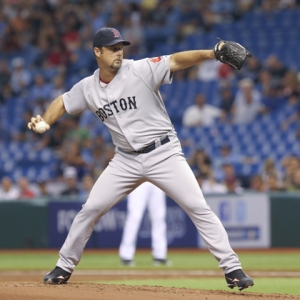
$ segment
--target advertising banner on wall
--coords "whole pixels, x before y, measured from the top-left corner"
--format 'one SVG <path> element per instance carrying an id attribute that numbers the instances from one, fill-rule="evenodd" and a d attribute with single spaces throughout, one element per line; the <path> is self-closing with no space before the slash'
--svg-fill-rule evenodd
<path id="1" fill-rule="evenodd" d="M 220 219 L 228 234 L 231 246 L 234 248 L 266 248 L 270 247 L 270 207 L 269 196 L 265 194 L 253 193 L 254 194 L 236 195 L 212 196 L 206 196 L 206 201 L 214 212 Z M 199 234 L 199 248 L 206 248 L 205 242 L 203 240 Z"/>
<path id="2" fill-rule="evenodd" d="M 85 248 L 118 248 L 120 244 L 126 215 L 127 205 L 127 201 L 125 199 L 112 208 L 98 221 L 88 242 Z M 183 210 L 172 200 L 167 197 L 167 235 L 169 247 L 197 247 L 198 243 L 198 233 L 193 223 Z M 74 218 L 80 210 L 83 203 L 75 202 L 50 202 L 48 209 L 49 248 L 60 248 L 63 244 L 66 238 Z M 138 236 L 137 247 L 147 248 L 151 248 L 151 221 L 147 212 L 143 219 Z"/>

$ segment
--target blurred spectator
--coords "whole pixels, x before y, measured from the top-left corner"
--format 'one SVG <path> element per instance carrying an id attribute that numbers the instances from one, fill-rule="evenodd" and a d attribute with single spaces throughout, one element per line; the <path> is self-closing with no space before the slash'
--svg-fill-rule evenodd
<path id="1" fill-rule="evenodd" d="M 52 195 L 49 193 L 47 185 L 47 180 L 45 179 L 39 179 L 38 181 L 37 179 L 38 196 L 40 198 L 49 199 Z"/>
<path id="2" fill-rule="evenodd" d="M 225 165 L 229 164 L 234 166 L 235 167 L 236 167 L 242 164 L 251 164 L 255 163 L 256 159 L 254 157 L 241 155 L 242 154 L 232 152 L 232 148 L 231 148 L 230 144 L 224 143 L 219 147 L 219 151 L 218 155 L 214 158 L 213 163 L 214 169 L 216 173 L 217 179 L 221 179 L 222 174 L 223 174 L 222 170 L 222 166 Z"/>
<path id="3" fill-rule="evenodd" d="M 197 10 L 195 10 L 194 3 L 190 1 L 185 1 L 181 3 L 179 21 L 178 19 L 179 24 L 179 28 L 178 28 L 180 39 L 182 39 L 186 36 L 194 33 L 204 28 L 204 21 L 201 13 Z"/>
<path id="4" fill-rule="evenodd" d="M 286 102 L 286 98 L 280 93 L 279 86 L 274 83 L 269 88 L 264 94 L 262 97 L 261 102 L 261 106 L 260 113 L 271 113 L 281 108 Z"/>
<path id="5" fill-rule="evenodd" d="M 212 105 L 206 103 L 205 95 L 203 94 L 197 94 L 195 98 L 195 104 L 189 107 L 184 111 L 183 116 L 183 125 L 187 127 L 205 126 L 209 126 L 213 124 L 216 118 L 220 117 L 221 113 L 220 109 Z"/>
<path id="6" fill-rule="evenodd" d="M 50 92 L 50 100 L 54 100 L 55 99 L 66 92 L 66 89 L 64 83 L 64 77 L 62 75 L 58 75 L 53 78 L 53 86 Z"/>
<path id="7" fill-rule="evenodd" d="M 19 192 L 17 188 L 13 186 L 13 184 L 12 180 L 8 177 L 4 177 L 3 179 L 2 177 L 0 192 L 0 201 L 3 200 L 14 200 L 18 199 L 19 195 Z"/>
<path id="8" fill-rule="evenodd" d="M 212 162 L 210 158 L 202 147 L 198 146 L 192 154 L 187 160 L 189 164 L 192 169 L 193 170 L 203 176 L 208 177 L 210 170 Z"/>
<path id="9" fill-rule="evenodd" d="M 34 102 L 38 99 L 45 99 L 49 101 L 51 96 L 51 91 L 52 87 L 48 82 L 47 84 L 44 75 L 40 74 L 37 74 L 34 78 L 34 80 L 33 84 L 30 89 L 30 92 L 31 102 L 32 100 L 34 105 L 36 103 Z"/>
<path id="10" fill-rule="evenodd" d="M 24 59 L 20 57 L 17 57 L 12 60 L 12 64 L 13 70 L 12 69 L 10 84 L 11 82 L 12 91 L 17 95 L 19 95 L 24 92 L 28 88 L 30 83 L 31 83 L 31 75 L 29 71 L 25 69 L 25 64 Z"/>
<path id="11" fill-rule="evenodd" d="M 262 177 L 263 176 L 258 175 L 254 175 L 251 179 L 250 188 L 252 191 L 259 192 L 265 192 L 266 190 L 265 182 L 264 181 Z"/>
<path id="12" fill-rule="evenodd" d="M 80 114 L 76 116 L 67 116 L 67 117 L 64 122 L 67 128 L 67 133 L 66 137 L 69 139 L 75 140 L 78 141 L 79 145 L 81 146 L 83 142 L 89 138 L 89 132 L 87 128 L 81 127 L 79 125 Z"/>
<path id="13" fill-rule="evenodd" d="M 276 80 L 277 85 L 282 77 L 283 78 L 288 70 L 288 68 L 282 64 L 282 63 L 279 59 L 275 54 L 270 54 L 264 62 L 264 67 L 270 72 L 273 79 Z"/>
<path id="14" fill-rule="evenodd" d="M 299 77 L 297 71 L 293 70 L 288 70 L 285 74 L 281 79 L 280 81 L 280 85 L 282 89 L 282 93 L 284 97 L 285 96 L 289 97 L 294 94 L 300 94 L 300 75 Z"/>
<path id="15" fill-rule="evenodd" d="M 278 83 L 272 79 L 271 73 L 266 69 L 265 70 L 264 68 L 260 70 L 258 74 L 258 82 L 257 87 L 261 94 L 263 95 L 267 94 L 269 90 L 272 85 L 277 85 Z"/>
<path id="16" fill-rule="evenodd" d="M 67 186 L 65 190 L 61 192 L 61 195 L 64 196 L 78 196 L 80 192 L 80 191 L 78 188 L 77 172 L 76 168 L 69 166 L 65 168 L 63 173 L 63 177 L 65 181 Z"/>
<path id="17" fill-rule="evenodd" d="M 234 95 L 231 86 L 230 86 L 226 84 L 226 85 L 221 86 L 219 92 L 220 102 L 219 107 L 221 110 L 221 115 L 220 117 L 221 121 L 231 123 L 232 121 L 233 108 L 234 100 Z"/>
<path id="18" fill-rule="evenodd" d="M 219 79 L 219 71 L 222 65 L 224 65 L 220 62 L 215 60 L 208 60 L 203 62 L 198 65 L 197 73 L 196 75 L 198 80 L 205 82 L 215 81 Z"/>
<path id="19" fill-rule="evenodd" d="M 290 103 L 293 108 L 294 106 L 294 113 L 293 113 L 286 118 L 281 124 L 281 129 L 283 130 L 287 130 L 288 127 L 292 124 L 299 121 L 300 119 L 300 96 L 297 94 L 293 93 L 289 98 L 289 105 Z"/>
<path id="20" fill-rule="evenodd" d="M 10 70 L 9 70 L 7 62 L 5 60 L 1 59 L 0 62 L 0 88 L 2 92 L 4 86 L 5 86 L 10 82 L 11 74 Z"/>
<path id="21" fill-rule="evenodd" d="M 11 99 L 15 99 L 15 96 L 14 96 L 10 85 L 8 84 L 4 86 L 3 85 L 0 95 L 0 101 L 2 104 L 6 104 L 6 103 L 10 102 Z"/>
<path id="22" fill-rule="evenodd" d="M 298 170 L 300 169 L 300 160 L 298 156 L 296 155 L 291 155 L 283 158 L 282 163 L 282 164 L 284 171 L 284 187 L 288 188 L 289 187 L 291 186 L 294 179 L 294 173 Z"/>
<path id="23" fill-rule="evenodd" d="M 49 45 L 50 48 L 48 54 L 47 52 L 46 60 L 45 62 L 46 66 L 51 67 L 65 66 L 68 63 L 70 55 L 70 52 L 67 51 L 64 46 L 61 42 L 56 42 L 53 44 Z"/>
<path id="24" fill-rule="evenodd" d="M 236 4 L 238 7 L 238 11 L 242 14 L 247 12 L 255 8 L 255 4 L 256 5 L 258 1 L 254 0 L 238 0 L 236 3 Z"/>
<path id="25" fill-rule="evenodd" d="M 287 191 L 294 192 L 299 192 L 300 190 L 300 169 L 298 169 L 294 171 L 291 177 L 291 180 L 287 187 Z"/>
<path id="26" fill-rule="evenodd" d="M 275 177 L 279 179 L 277 180 L 282 180 L 282 177 L 279 171 L 276 167 L 274 159 L 268 158 L 263 162 L 262 177 L 264 181 L 266 181 L 271 177 Z"/>
<path id="27" fill-rule="evenodd" d="M 224 184 L 217 182 L 211 171 L 210 174 L 207 176 L 203 174 L 200 173 L 196 173 L 196 178 L 203 193 L 206 194 L 226 194 L 227 192 L 227 188 Z"/>
<path id="28" fill-rule="evenodd" d="M 223 184 L 226 186 L 228 194 L 229 193 L 235 193 L 239 194 L 243 192 L 243 188 L 241 186 L 240 181 L 236 175 L 235 170 L 233 165 L 229 164 L 224 164 L 222 167 L 223 175 L 224 173 L 223 180 Z"/>
<path id="29" fill-rule="evenodd" d="M 78 177 L 79 181 L 87 171 L 86 164 L 81 154 L 81 149 L 79 141 L 77 140 L 65 139 L 67 140 L 64 140 L 63 146 L 61 150 L 61 168 L 65 168 L 65 166 L 71 166 L 75 168 L 77 173 L 76 176 Z"/>
<path id="30" fill-rule="evenodd" d="M 255 89 L 252 79 L 244 78 L 239 83 L 239 89 L 235 97 L 233 115 L 234 123 L 239 124 L 246 124 L 251 122 L 259 115 L 261 107 L 261 94 Z"/>
<path id="31" fill-rule="evenodd" d="M 27 142 L 37 140 L 38 136 L 37 134 L 33 132 L 28 130 L 27 124 L 30 122 L 32 114 L 31 110 L 24 110 L 24 111 L 22 116 L 23 120 L 21 123 L 19 128 L 14 132 L 12 132 L 12 139 L 15 141 L 23 142 Z"/>
<path id="32" fill-rule="evenodd" d="M 257 57 L 252 57 L 249 59 L 247 59 L 243 65 L 242 69 L 237 72 L 237 75 L 239 79 L 249 78 L 250 79 L 255 83 L 253 84 L 257 84 L 259 80 L 259 75 L 262 68 L 261 63 Z M 251 49 L 249 49 L 250 51 L 251 53 Z"/>
<path id="33" fill-rule="evenodd" d="M 26 177 L 22 177 L 18 179 L 19 195 L 19 199 L 30 199 L 35 198 L 36 195 L 34 193 L 30 188 L 29 186 L 29 182 L 27 178 Z"/>
<path id="34" fill-rule="evenodd" d="M 83 177 L 82 182 L 82 187 L 79 194 L 81 198 L 85 200 L 87 199 L 92 188 L 95 182 L 93 177 L 89 174 L 87 174 Z"/>
<path id="35" fill-rule="evenodd" d="M 274 175 L 270 175 L 266 181 L 265 182 L 266 187 L 267 191 L 272 192 L 276 192 L 285 191 L 285 187 L 283 187 L 281 182 L 277 177 L 275 173 Z"/>
<path id="36" fill-rule="evenodd" d="M 31 107 L 33 107 L 33 110 L 32 115 L 43 115 L 44 111 L 48 108 L 49 104 L 46 99 L 45 99 L 41 97 L 42 98 L 38 98 L 35 100 L 35 104 Z"/>

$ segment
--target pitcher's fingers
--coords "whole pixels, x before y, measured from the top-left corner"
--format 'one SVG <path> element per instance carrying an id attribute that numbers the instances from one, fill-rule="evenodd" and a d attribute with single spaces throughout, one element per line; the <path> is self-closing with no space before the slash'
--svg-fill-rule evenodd
<path id="1" fill-rule="evenodd" d="M 34 117 L 32 117 L 31 120 L 32 125 L 35 125 L 37 123 L 37 119 Z"/>
<path id="2" fill-rule="evenodd" d="M 41 116 L 39 115 L 37 115 L 36 120 L 37 118 L 37 122 L 39 122 L 43 120 Z"/>
<path id="3" fill-rule="evenodd" d="M 28 128 L 31 129 L 32 129 L 32 123 L 30 121 L 28 124 Z"/>

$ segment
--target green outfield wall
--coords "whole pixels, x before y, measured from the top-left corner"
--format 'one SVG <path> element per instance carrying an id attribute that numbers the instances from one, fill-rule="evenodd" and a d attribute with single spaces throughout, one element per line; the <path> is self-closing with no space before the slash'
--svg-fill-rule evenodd
<path id="1" fill-rule="evenodd" d="M 48 221 L 49 213 L 48 211 L 49 201 L 36 199 L 38 200 L 16 201 L 0 201 L 0 249 L 15 249 L 38 248 L 49 248 L 49 234 Z M 300 247 L 300 193 L 277 193 L 268 195 L 270 200 L 270 210 L 267 217 L 270 221 L 270 241 L 271 247 Z M 60 199 L 60 202 L 64 202 L 65 199 Z"/>

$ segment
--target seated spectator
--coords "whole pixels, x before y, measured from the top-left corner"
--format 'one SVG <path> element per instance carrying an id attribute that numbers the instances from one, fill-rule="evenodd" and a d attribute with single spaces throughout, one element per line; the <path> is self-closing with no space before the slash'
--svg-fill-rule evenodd
<path id="1" fill-rule="evenodd" d="M 284 171 L 284 187 L 288 188 L 292 183 L 294 177 L 294 173 L 298 170 L 300 169 L 300 160 L 298 156 L 296 155 L 289 155 L 291 156 L 287 156 L 282 160 L 282 164 Z"/>
<path id="2" fill-rule="evenodd" d="M 220 87 L 220 93 L 219 91 L 220 99 L 220 103 L 219 107 L 221 110 L 221 114 L 220 119 L 224 122 L 228 122 L 229 124 L 232 120 L 233 108 L 234 99 L 234 95 L 231 86 L 227 85 Z"/>
<path id="3" fill-rule="evenodd" d="M 23 113 L 22 118 L 23 118 L 23 122 L 21 122 L 20 127 L 15 131 L 17 132 L 12 132 L 12 138 L 14 141 L 18 141 L 23 142 L 30 141 L 32 142 L 38 139 L 38 135 L 36 133 L 29 131 L 27 126 L 28 122 L 30 122 L 32 114 L 33 113 L 29 110 L 25 110 Z"/>
<path id="4" fill-rule="evenodd" d="M 49 193 L 47 184 L 47 180 L 42 178 L 42 179 L 37 180 L 38 195 L 36 195 L 40 198 L 42 198 L 47 199 L 51 197 L 52 195 Z"/>
<path id="5" fill-rule="evenodd" d="M 242 164 L 252 164 L 256 162 L 256 161 L 255 157 L 248 156 L 244 156 L 238 153 L 233 153 L 230 145 L 226 143 L 223 143 L 219 148 L 219 155 L 214 158 L 213 163 L 213 167 L 216 173 L 216 177 L 221 180 L 223 172 L 222 167 L 223 165 L 228 164 L 232 165 L 235 167 Z"/>
<path id="6" fill-rule="evenodd" d="M 284 76 L 280 81 L 280 85 L 282 88 L 282 93 L 283 95 L 288 97 L 292 95 L 293 94 L 299 94 L 300 90 L 300 77 L 298 76 L 298 72 L 295 70 L 290 70 L 286 72 Z"/>
<path id="7" fill-rule="evenodd" d="M 258 83 L 259 79 L 259 75 L 262 68 L 261 64 L 258 58 L 256 57 L 252 57 L 249 59 L 247 59 L 243 65 L 242 69 L 237 72 L 237 75 L 239 79 L 249 78 L 250 79 L 256 84 Z"/>
<path id="8" fill-rule="evenodd" d="M 210 158 L 202 147 L 198 146 L 192 154 L 187 160 L 189 164 L 192 169 L 193 170 L 201 174 L 202 175 L 208 175 L 206 170 L 209 169 L 210 169 L 212 162 Z"/>
<path id="9" fill-rule="evenodd" d="M 295 112 L 285 119 L 281 124 L 281 129 L 283 130 L 287 130 L 288 127 L 292 124 L 299 121 L 300 119 L 300 95 L 297 93 L 293 93 L 289 98 L 289 105 L 292 105 L 290 106 L 295 108 L 294 109 Z"/>
<path id="10" fill-rule="evenodd" d="M 280 91 L 279 86 L 274 83 L 266 90 L 261 100 L 262 105 L 260 111 L 260 113 L 272 113 L 272 112 L 277 110 L 281 107 L 286 103 L 286 99 L 282 94 Z"/>
<path id="11" fill-rule="evenodd" d="M 263 162 L 262 177 L 264 181 L 268 181 L 269 178 L 275 176 L 280 182 L 282 179 L 282 177 L 279 171 L 276 167 L 274 159 L 268 158 Z"/>
<path id="12" fill-rule="evenodd" d="M 277 178 L 276 174 L 273 174 L 272 176 L 271 174 L 265 182 L 266 188 L 267 191 L 272 192 L 278 192 L 285 191 L 286 189 L 282 184 L 280 180 Z"/>
<path id="13" fill-rule="evenodd" d="M 220 68 L 223 64 L 221 62 L 214 60 L 208 60 L 199 64 L 196 75 L 197 79 L 201 81 L 202 82 L 206 82 L 215 81 L 219 79 L 219 74 Z"/>
<path id="14" fill-rule="evenodd" d="M 227 192 L 227 187 L 222 183 L 217 182 L 214 176 L 213 177 L 213 173 L 210 169 L 209 175 L 206 175 L 199 173 L 196 172 L 196 178 L 203 193 L 206 194 L 226 194 Z"/>
<path id="15" fill-rule="evenodd" d="M 213 124 L 216 118 L 220 117 L 221 113 L 220 109 L 212 105 L 206 104 L 206 100 L 204 95 L 202 94 L 197 94 L 195 98 L 195 104 L 187 108 L 183 114 L 183 125 L 187 127 L 205 126 L 209 126 Z"/>
<path id="16" fill-rule="evenodd" d="M 69 166 L 64 169 L 63 177 L 65 181 L 67 186 L 65 190 L 60 194 L 63 196 L 78 196 L 80 192 L 80 191 L 77 186 L 78 186 L 77 176 L 77 172 L 76 168 Z"/>
<path id="17" fill-rule="evenodd" d="M 289 69 L 285 66 L 283 64 L 275 54 L 270 54 L 264 62 L 264 67 L 270 72 L 273 79 L 277 81 L 277 83 L 285 76 L 286 72 L 288 72 Z"/>
<path id="18" fill-rule="evenodd" d="M 29 182 L 27 178 L 26 177 L 22 177 L 18 179 L 19 195 L 19 199 L 30 199 L 35 198 L 36 195 L 35 194 L 30 188 L 29 186 Z"/>
<path id="19" fill-rule="evenodd" d="M 12 60 L 12 65 L 13 69 L 11 75 L 10 82 L 12 89 L 12 90 L 15 95 L 19 95 L 23 93 L 29 86 L 31 82 L 31 75 L 29 71 L 25 69 L 25 64 L 24 59 L 20 57 L 17 57 Z"/>
<path id="20" fill-rule="evenodd" d="M 11 74 L 10 69 L 9 71 L 7 63 L 4 59 L 0 60 L 0 88 L 2 92 L 4 86 L 5 86 L 10 83 Z"/>
<path id="21" fill-rule="evenodd" d="M 266 188 L 265 183 L 261 175 L 256 175 L 251 178 L 250 189 L 255 192 L 262 192 L 266 191 Z"/>
<path id="22" fill-rule="evenodd" d="M 186 1 L 181 4 L 180 10 L 180 14 L 178 22 L 179 24 L 179 34 L 181 39 L 182 39 L 186 36 L 194 33 L 200 29 L 204 29 L 204 22 L 202 14 L 197 10 L 193 7 L 193 3 L 189 3 Z"/>
<path id="23" fill-rule="evenodd" d="M 89 174 L 87 174 L 83 177 L 82 182 L 82 188 L 80 190 L 80 197 L 84 200 L 86 200 L 87 199 L 92 188 L 95 182 L 94 178 Z"/>
<path id="24" fill-rule="evenodd" d="M 223 175 L 223 179 L 222 183 L 226 186 L 228 194 L 229 193 L 235 193 L 239 194 L 243 192 L 244 189 L 241 186 L 239 178 L 236 175 L 235 170 L 233 165 L 229 164 L 224 164 L 222 167 Z"/>
<path id="25" fill-rule="evenodd" d="M 0 201 L 5 200 L 14 200 L 18 199 L 19 193 L 18 189 L 17 188 L 13 186 L 13 184 L 12 180 L 8 177 L 4 177 L 1 182 L 0 195 Z"/>
<path id="26" fill-rule="evenodd" d="M 287 191 L 290 192 L 300 192 L 300 169 L 297 169 L 292 175 L 291 181 L 290 182 L 288 186 L 287 187 Z"/>
<path id="27" fill-rule="evenodd" d="M 48 108 L 48 100 L 42 97 L 40 98 L 36 98 L 34 102 L 35 102 L 33 106 L 32 105 L 33 109 L 32 115 L 43 115 L 44 111 Z"/>
<path id="28" fill-rule="evenodd" d="M 44 99 L 50 99 L 51 93 L 51 88 L 52 88 L 50 84 L 46 82 L 45 78 L 42 74 L 38 74 L 34 77 L 34 81 L 32 86 L 30 89 L 30 96 L 33 101 L 34 101 L 41 98 Z"/>
<path id="29" fill-rule="evenodd" d="M 51 90 L 50 99 L 53 100 L 55 99 L 66 92 L 66 89 L 64 83 L 64 77 L 62 75 L 58 75 L 53 78 L 53 88 Z"/>
<path id="30" fill-rule="evenodd" d="M 250 123 L 259 115 L 261 108 L 261 95 L 254 87 L 253 81 L 247 78 L 243 79 L 239 82 L 239 89 L 235 97 L 233 109 L 233 122 L 236 124 L 245 124 Z"/>

